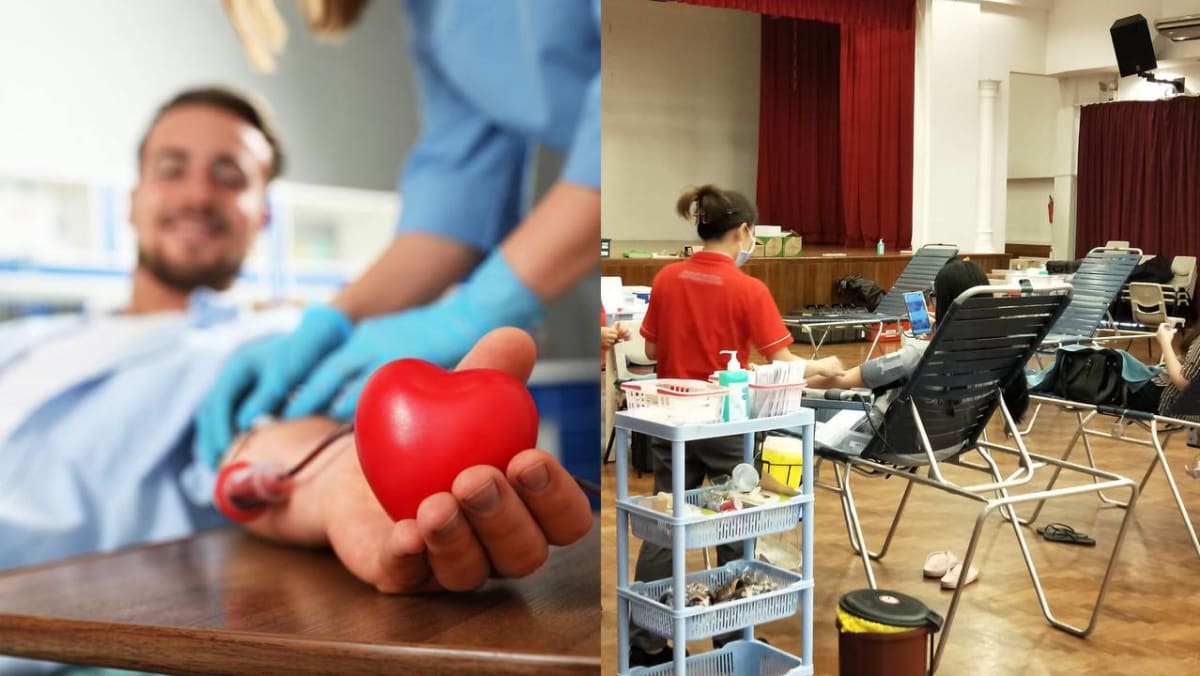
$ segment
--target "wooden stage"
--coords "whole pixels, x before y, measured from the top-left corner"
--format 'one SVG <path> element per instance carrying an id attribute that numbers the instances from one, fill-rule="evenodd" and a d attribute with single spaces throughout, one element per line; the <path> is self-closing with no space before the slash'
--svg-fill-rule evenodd
<path id="1" fill-rule="evenodd" d="M 832 287 L 836 280 L 847 275 L 857 274 L 874 281 L 886 290 L 895 282 L 911 258 L 911 254 L 887 254 L 878 257 L 873 250 L 811 247 L 801 257 L 755 257 L 748 261 L 743 270 L 766 283 L 781 313 L 790 313 L 809 305 L 834 303 Z M 663 267 L 677 259 L 611 258 L 601 260 L 601 276 L 620 276 L 624 285 L 651 285 L 655 274 Z M 977 261 L 985 271 L 1007 267 L 1013 255 L 1006 253 L 981 254 L 959 253 L 962 257 Z M 846 252 L 847 256 L 825 257 L 821 253 Z"/>

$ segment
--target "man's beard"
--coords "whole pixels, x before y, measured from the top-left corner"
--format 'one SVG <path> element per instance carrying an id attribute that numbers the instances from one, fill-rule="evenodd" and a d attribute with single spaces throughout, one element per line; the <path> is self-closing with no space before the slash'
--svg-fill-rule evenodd
<path id="1" fill-rule="evenodd" d="M 206 287 L 216 290 L 223 290 L 231 286 L 243 262 L 240 258 L 234 261 L 220 261 L 202 268 L 188 268 L 172 264 L 159 252 L 138 248 L 138 265 L 151 273 L 158 281 L 171 288 L 180 292 L 189 293 L 200 287 Z"/>

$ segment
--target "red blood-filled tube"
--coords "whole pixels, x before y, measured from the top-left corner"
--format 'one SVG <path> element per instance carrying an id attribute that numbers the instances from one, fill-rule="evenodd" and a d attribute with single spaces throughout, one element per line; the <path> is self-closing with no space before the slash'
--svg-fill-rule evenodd
<path id="1" fill-rule="evenodd" d="M 293 480 L 291 474 L 278 463 L 269 461 L 250 463 L 243 460 L 226 465 L 218 474 L 214 491 L 214 501 L 218 509 L 230 519 L 239 522 L 250 521 L 262 514 L 270 506 L 285 501 L 293 491 Z"/>

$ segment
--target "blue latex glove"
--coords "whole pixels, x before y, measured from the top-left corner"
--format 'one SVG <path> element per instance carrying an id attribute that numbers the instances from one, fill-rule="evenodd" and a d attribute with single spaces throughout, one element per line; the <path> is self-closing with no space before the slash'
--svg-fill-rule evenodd
<path id="1" fill-rule="evenodd" d="M 343 343 L 352 334 L 353 324 L 341 311 L 329 306 L 314 305 L 306 310 L 297 329 L 291 333 L 258 341 L 239 350 L 226 362 L 213 387 L 201 405 L 196 417 L 196 449 L 199 459 L 214 468 L 232 443 L 236 430 L 248 430 L 257 418 L 277 411 L 290 392 L 323 357 Z"/>
<path id="2" fill-rule="evenodd" d="M 545 313 L 541 302 L 513 273 L 500 252 L 496 250 L 455 294 L 433 304 L 360 322 L 347 342 L 324 360 L 284 409 L 284 418 L 293 418 L 325 412 L 339 420 L 348 420 L 353 416 L 359 397 L 368 377 L 380 366 L 400 358 L 420 358 L 448 368 L 454 365 L 489 331 L 504 326 L 528 328 Z"/>

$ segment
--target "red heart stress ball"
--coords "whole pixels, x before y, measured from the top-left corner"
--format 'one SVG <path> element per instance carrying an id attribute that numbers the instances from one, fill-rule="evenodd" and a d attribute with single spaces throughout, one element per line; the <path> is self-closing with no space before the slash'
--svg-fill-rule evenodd
<path id="1" fill-rule="evenodd" d="M 451 372 L 419 359 L 404 359 L 386 364 L 371 375 L 359 400 L 354 426 L 346 425 L 332 432 L 292 469 L 286 470 L 274 463 L 229 462 L 218 475 L 214 498 L 220 511 L 235 521 L 250 521 L 264 512 L 270 505 L 285 501 L 292 491 L 292 478 L 332 441 L 353 429 L 361 466 L 367 482 L 390 517 L 395 520 L 414 518 L 420 503 L 430 495 L 449 490 L 460 471 L 476 465 L 490 465 L 504 472 L 510 460 L 521 451 L 535 447 L 539 415 L 532 397 L 520 381 L 502 370 L 478 369 Z"/>
<path id="2" fill-rule="evenodd" d="M 359 458 L 366 480 L 386 511 L 395 521 L 415 517 L 419 503 L 434 493 L 449 491 L 456 476 L 469 467 L 486 463 L 504 472 L 510 460 L 521 451 L 534 448 L 537 439 L 538 413 L 533 399 L 523 383 L 507 373 L 489 368 L 450 372 L 424 361 L 407 359 L 392 362 L 375 371 L 364 388 L 355 417 L 355 432 Z"/>

